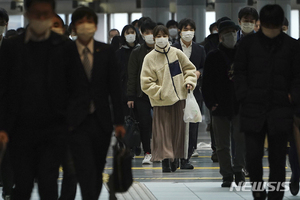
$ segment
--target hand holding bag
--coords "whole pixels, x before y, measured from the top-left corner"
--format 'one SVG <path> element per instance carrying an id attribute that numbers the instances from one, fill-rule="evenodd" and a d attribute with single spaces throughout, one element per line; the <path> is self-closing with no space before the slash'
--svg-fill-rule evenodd
<path id="1" fill-rule="evenodd" d="M 200 122 L 202 122 L 202 117 L 199 106 L 192 92 L 189 91 L 186 101 L 186 105 L 184 111 L 184 122 L 188 123 L 189 122 L 195 123 Z"/>
<path id="2" fill-rule="evenodd" d="M 133 182 L 132 171 L 131 166 L 132 168 L 132 158 L 130 153 L 130 149 L 126 146 L 122 138 L 117 137 L 117 139 L 116 143 L 113 147 L 113 172 L 111 176 L 109 178 L 108 187 L 109 185 L 110 192 L 116 193 L 117 192 L 125 192 L 129 189 Z"/>

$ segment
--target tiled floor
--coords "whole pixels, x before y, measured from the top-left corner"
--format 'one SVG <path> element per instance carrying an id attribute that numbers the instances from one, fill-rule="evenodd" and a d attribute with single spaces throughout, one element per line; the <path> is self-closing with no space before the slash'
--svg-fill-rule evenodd
<path id="1" fill-rule="evenodd" d="M 199 132 L 198 143 L 202 142 L 198 149 L 199 157 L 190 159 L 195 168 L 194 170 L 178 170 L 174 173 L 162 173 L 161 163 L 154 163 L 151 165 L 142 165 L 143 156 L 137 156 L 133 161 L 133 175 L 136 181 L 144 184 L 158 200 L 202 200 L 249 200 L 253 199 L 250 191 L 239 192 L 235 191 L 229 191 L 229 188 L 221 188 L 221 177 L 219 173 L 219 167 L 218 163 L 214 163 L 210 160 L 211 150 L 206 146 L 210 141 L 209 133 L 204 131 L 206 126 L 203 122 L 200 126 Z M 106 169 L 104 173 L 110 174 L 112 171 L 112 154 L 110 150 L 108 157 Z M 104 186 L 99 200 L 109 200 L 109 194 Z M 268 168 L 267 157 L 264 157 L 264 174 L 266 181 L 269 172 Z M 300 195 L 293 197 L 289 191 L 286 191 L 284 199 L 300 199 Z M 35 188 L 32 196 L 32 200 L 39 200 L 36 187 Z M 81 199 L 79 186 L 78 188 L 76 198 L 76 200 L 80 200 Z M 286 176 L 288 181 L 290 178 L 290 169 L 287 168 Z M 59 180 L 59 185 L 61 184 L 61 180 Z"/>

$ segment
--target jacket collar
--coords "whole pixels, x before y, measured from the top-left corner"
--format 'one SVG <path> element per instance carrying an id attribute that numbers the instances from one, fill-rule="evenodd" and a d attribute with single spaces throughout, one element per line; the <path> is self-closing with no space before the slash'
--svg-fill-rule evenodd
<path id="1" fill-rule="evenodd" d="M 155 51 L 157 51 L 157 52 L 165 54 L 169 52 L 170 48 L 170 44 L 168 43 L 166 47 L 162 49 L 163 48 L 161 48 L 156 45 L 155 46 Z"/>

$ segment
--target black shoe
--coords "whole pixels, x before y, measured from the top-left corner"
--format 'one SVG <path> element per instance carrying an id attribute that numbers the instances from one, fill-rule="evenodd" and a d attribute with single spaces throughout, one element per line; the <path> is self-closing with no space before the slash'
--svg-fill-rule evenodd
<path id="1" fill-rule="evenodd" d="M 164 159 L 162 162 L 162 172 L 171 172 L 170 164 L 170 160 L 168 159 Z"/>
<path id="2" fill-rule="evenodd" d="M 298 194 L 299 190 L 299 178 L 298 180 L 293 178 L 293 176 L 292 176 L 290 181 L 289 188 L 292 195 L 295 196 Z"/>
<path id="3" fill-rule="evenodd" d="M 211 158 L 212 161 L 214 162 L 218 162 L 218 157 L 216 151 L 213 151 Z"/>
<path id="4" fill-rule="evenodd" d="M 174 172 L 176 171 L 179 165 L 179 159 L 174 159 L 173 163 L 172 161 L 171 164 L 171 171 Z"/>
<path id="5" fill-rule="evenodd" d="M 254 200 L 265 200 L 267 196 L 265 189 L 264 191 L 258 192 L 253 192 L 253 194 Z"/>
<path id="6" fill-rule="evenodd" d="M 221 187 L 231 187 L 231 185 L 233 181 L 233 176 L 228 176 L 230 177 L 223 177 L 223 184 L 222 182 Z"/>
<path id="7" fill-rule="evenodd" d="M 136 146 L 135 149 L 135 155 L 138 156 L 141 154 L 141 147 L 140 146 Z"/>
<path id="8" fill-rule="evenodd" d="M 237 186 L 243 186 L 245 182 L 245 176 L 243 172 L 242 171 L 240 172 L 236 172 L 235 175 L 235 182 Z"/>
<path id="9" fill-rule="evenodd" d="M 194 169 L 194 166 L 191 164 L 190 164 L 189 160 L 185 159 L 181 159 L 181 162 L 180 169 Z"/>

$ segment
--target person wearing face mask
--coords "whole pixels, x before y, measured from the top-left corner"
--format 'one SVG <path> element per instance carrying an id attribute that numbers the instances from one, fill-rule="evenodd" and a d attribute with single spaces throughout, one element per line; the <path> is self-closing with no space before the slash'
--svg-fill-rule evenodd
<path id="1" fill-rule="evenodd" d="M 249 7 L 245 7 L 241 9 L 238 14 L 238 18 L 239 24 L 241 28 L 242 29 L 237 32 L 237 43 L 245 36 L 249 34 L 255 33 L 254 31 L 255 25 L 258 19 L 258 13 L 255 8 Z"/>
<path id="2" fill-rule="evenodd" d="M 175 43 L 178 39 L 178 22 L 177 22 L 174 20 L 169 20 L 166 25 L 167 29 L 168 28 L 170 36 L 169 39 L 169 41 L 171 45 Z"/>
<path id="3" fill-rule="evenodd" d="M 123 112 L 125 116 L 129 115 L 129 109 L 127 104 L 128 100 L 127 95 L 127 91 L 128 73 L 127 75 L 128 69 L 128 63 L 130 55 L 133 49 L 140 46 L 138 42 L 138 35 L 134 26 L 132 25 L 126 25 L 123 29 L 121 33 L 122 43 L 123 41 L 121 48 L 116 52 L 116 56 L 118 60 L 118 65 L 121 77 L 122 91 Z"/>
<path id="4" fill-rule="evenodd" d="M 9 19 L 9 17 L 6 10 L 2 8 L 0 8 L 0 48 L 4 37 L 3 36 L 3 35 L 5 32 L 6 31 Z"/>
<path id="5" fill-rule="evenodd" d="M 220 172 L 223 178 L 222 187 L 230 187 L 234 179 L 236 184 L 241 186 L 245 181 L 245 177 L 242 170 L 245 166 L 245 143 L 243 133 L 240 132 L 239 125 L 239 105 L 236 98 L 232 76 L 232 66 L 236 52 L 237 32 L 240 27 L 230 20 L 227 20 L 220 23 L 218 27 L 219 33 L 219 39 L 220 43 L 218 49 L 214 50 L 207 56 L 204 67 L 202 92 L 206 106 L 211 110 L 212 116 L 212 124 L 214 132 L 218 158 L 220 168 Z M 235 155 L 232 159 L 230 154 L 231 144 L 231 133 L 235 141 L 234 146 L 236 151 Z"/>
<path id="6" fill-rule="evenodd" d="M 110 143 L 112 131 L 114 126 L 116 137 L 123 137 L 125 133 L 123 125 L 124 121 L 122 109 L 120 77 L 113 46 L 94 40 L 94 35 L 97 29 L 98 18 L 95 12 L 91 9 L 87 7 L 80 7 L 73 12 L 72 17 L 72 28 L 78 37 L 75 42 L 71 42 L 67 48 L 68 50 L 66 61 L 70 66 L 80 70 L 79 85 L 84 88 L 83 93 L 78 96 L 81 98 L 70 106 L 68 119 L 70 124 L 69 129 L 72 133 L 70 140 L 70 146 L 73 157 L 76 174 L 81 190 L 81 195 L 83 200 L 94 200 L 98 199 L 102 188 L 102 175 L 106 161 L 107 154 Z M 109 103 L 109 96 L 111 99 L 111 107 Z"/>
<path id="7" fill-rule="evenodd" d="M 152 164 L 151 159 L 151 149 L 150 145 L 152 120 L 151 113 L 152 108 L 149 99 L 148 95 L 144 93 L 141 89 L 140 80 L 140 75 L 144 59 L 147 54 L 153 50 L 155 44 L 153 36 L 153 30 L 157 24 L 149 19 L 142 23 L 141 30 L 142 36 L 145 42 L 140 46 L 136 47 L 131 53 L 128 64 L 128 71 L 127 94 L 128 100 L 127 104 L 129 108 L 135 108 L 137 114 L 136 118 L 139 119 L 139 125 L 141 140 L 143 148 L 144 154 L 144 158 L 141 164 Z"/>
<path id="8" fill-rule="evenodd" d="M 241 120 L 241 131 L 245 132 L 246 146 L 246 161 L 252 185 L 252 192 L 254 199 L 260 200 L 265 199 L 267 195 L 269 199 L 283 199 L 285 190 L 284 188 L 286 176 L 286 152 L 288 137 L 292 134 L 295 106 L 299 109 L 300 101 L 299 95 L 300 87 L 300 46 L 298 42 L 286 34 L 282 32 L 282 27 L 284 19 L 284 11 L 280 5 L 274 4 L 264 6 L 260 11 L 260 15 L 261 29 L 255 34 L 250 35 L 244 38 L 239 45 L 234 64 L 234 81 L 237 99 L 241 106 L 240 110 Z M 264 184 L 263 179 L 262 159 L 264 154 L 264 141 L 267 134 L 268 141 L 268 157 L 270 169 L 269 178 L 269 187 L 279 188 L 275 190 L 269 190 L 268 195 L 263 187 L 259 187 Z M 291 179 L 291 183 L 295 181 L 299 190 L 299 178 L 292 175 Z M 292 137 L 292 141 L 296 140 Z"/>
<path id="9" fill-rule="evenodd" d="M 63 143 L 60 138 L 67 133 L 67 105 L 69 101 L 68 94 L 71 94 L 71 89 L 78 90 L 73 85 L 74 81 L 73 76 L 74 69 L 64 63 L 66 51 L 65 46 L 69 41 L 65 38 L 51 31 L 52 19 L 55 13 L 55 0 L 24 0 L 25 16 L 29 22 L 24 32 L 17 36 L 3 41 L 0 51 L 0 58 L 1 62 L 0 69 L 0 132 L 9 134 L 9 151 L 14 177 L 13 199 L 20 199 L 29 200 L 34 186 L 34 179 L 38 178 L 39 193 L 40 199 L 58 199 L 58 190 L 57 181 L 60 162 L 60 157 L 63 147 Z"/>
<path id="10" fill-rule="evenodd" d="M 288 34 L 289 24 L 289 22 L 285 16 L 285 18 L 283 22 L 282 31 L 287 34 Z"/>
<path id="11" fill-rule="evenodd" d="M 201 74 L 203 70 L 206 55 L 203 47 L 195 43 L 193 40 L 196 28 L 195 23 L 192 19 L 182 19 L 179 23 L 179 31 L 180 37 L 179 42 L 171 45 L 181 50 L 190 60 L 194 64 L 196 68 L 197 82 L 197 86 L 193 92 L 197 102 L 200 108 L 201 103 L 203 99 L 200 89 L 201 85 Z M 189 160 L 193 154 L 197 154 L 196 150 L 197 148 L 198 129 L 199 123 L 189 123 L 189 138 L 188 157 L 187 159 L 181 158 L 181 162 L 180 169 L 194 169 L 193 165 L 190 164 Z"/>
<path id="12" fill-rule="evenodd" d="M 51 30 L 57 33 L 58 34 L 63 35 L 65 34 L 65 30 L 64 23 L 61 17 L 57 14 L 55 14 L 55 15 L 52 19 L 52 25 Z"/>
<path id="13" fill-rule="evenodd" d="M 153 36 L 155 39 L 155 49 L 152 51 L 145 57 L 140 77 L 142 91 L 147 94 L 153 107 L 153 122 L 152 131 L 153 135 L 152 142 L 152 161 L 158 161 L 162 160 L 162 172 L 175 172 L 177 169 L 177 160 L 184 157 L 185 129 L 185 123 L 183 120 L 183 110 L 185 106 L 185 100 L 187 97 L 188 89 L 193 90 L 196 86 L 197 81 L 196 68 L 183 52 L 175 47 L 171 47 L 168 41 L 169 35 L 168 29 L 164 26 L 160 25 L 153 30 Z"/>

